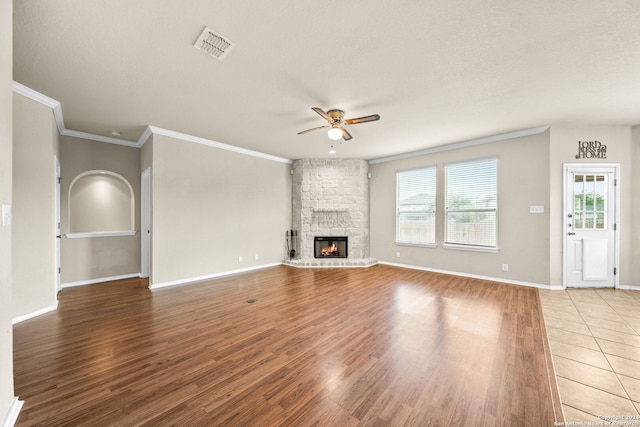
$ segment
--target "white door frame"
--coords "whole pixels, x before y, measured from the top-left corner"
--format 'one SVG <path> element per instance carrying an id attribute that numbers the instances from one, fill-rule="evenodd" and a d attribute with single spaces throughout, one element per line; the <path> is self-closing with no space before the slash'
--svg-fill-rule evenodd
<path id="1" fill-rule="evenodd" d="M 56 295 L 62 290 L 61 281 L 61 240 L 62 236 L 61 231 L 61 167 L 59 159 L 54 154 L 54 192 L 55 196 L 54 205 L 54 231 L 55 241 L 54 245 L 55 261 L 55 275 Z"/>
<path id="2" fill-rule="evenodd" d="M 149 277 L 151 283 L 151 217 L 152 213 L 151 200 L 151 166 L 142 172 L 141 177 L 141 277 L 145 278 Z"/>
<path id="3" fill-rule="evenodd" d="M 614 221 L 616 225 L 614 236 L 614 267 L 618 273 L 614 275 L 614 288 L 619 288 L 619 281 L 620 273 L 619 269 L 620 255 L 620 241 L 619 237 L 620 233 L 620 163 L 563 163 L 563 207 L 562 218 L 563 224 L 562 228 L 563 232 L 563 261 L 562 284 L 566 290 L 568 281 L 567 266 L 569 265 L 567 249 L 568 234 L 571 230 L 568 224 L 568 206 L 567 181 L 571 170 L 575 169 L 596 170 L 605 168 L 614 169 L 614 178 L 616 182 L 614 187 L 615 207 Z"/>

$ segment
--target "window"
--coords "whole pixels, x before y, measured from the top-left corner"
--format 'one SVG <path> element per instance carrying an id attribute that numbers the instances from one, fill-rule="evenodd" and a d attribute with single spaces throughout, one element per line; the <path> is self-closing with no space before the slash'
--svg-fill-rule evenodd
<path id="1" fill-rule="evenodd" d="M 445 233 L 445 244 L 462 245 L 474 247 L 497 248 L 497 158 L 491 158 L 445 165 L 445 198 L 446 210 Z"/>
<path id="2" fill-rule="evenodd" d="M 396 172 L 397 184 L 397 195 L 396 242 L 401 243 L 435 245 L 435 215 L 436 167 L 429 167 L 419 169 Z"/>
<path id="3" fill-rule="evenodd" d="M 582 230 L 606 229 L 607 221 L 607 184 L 606 175 L 576 175 L 574 177 L 574 216 L 573 225 L 575 229 Z"/>

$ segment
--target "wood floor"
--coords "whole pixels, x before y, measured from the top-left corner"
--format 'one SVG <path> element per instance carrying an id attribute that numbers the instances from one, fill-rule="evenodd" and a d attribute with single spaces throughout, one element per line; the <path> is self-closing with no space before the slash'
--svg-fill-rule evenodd
<path id="1" fill-rule="evenodd" d="M 253 426 L 297 425 L 342 426 L 406 425 L 412 426 L 551 426 L 561 418 L 554 375 L 549 375 L 547 342 L 537 289 L 380 265 L 364 269 L 303 269 L 281 266 L 181 287 L 149 291 L 144 280 L 137 279 L 66 289 L 61 294 L 57 311 L 14 325 L 15 392 L 24 403 L 16 426 L 106 425 Z"/>

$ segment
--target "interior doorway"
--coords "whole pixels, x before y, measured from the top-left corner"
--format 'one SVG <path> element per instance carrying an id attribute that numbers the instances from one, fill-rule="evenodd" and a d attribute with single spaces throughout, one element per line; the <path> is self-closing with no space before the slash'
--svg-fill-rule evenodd
<path id="1" fill-rule="evenodd" d="M 619 208 L 619 164 L 565 164 L 564 177 L 564 268 L 563 281 L 565 287 L 601 287 L 614 288 L 618 282 L 618 255 L 619 249 L 618 238 Z"/>

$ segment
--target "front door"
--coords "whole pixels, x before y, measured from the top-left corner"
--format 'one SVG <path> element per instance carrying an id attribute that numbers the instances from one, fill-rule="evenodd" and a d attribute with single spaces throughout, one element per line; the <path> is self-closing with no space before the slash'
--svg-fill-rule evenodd
<path id="1" fill-rule="evenodd" d="M 617 166 L 579 165 L 567 165 L 565 171 L 565 206 L 564 210 L 565 252 L 565 287 L 614 287 L 616 282 L 616 228 Z"/>

